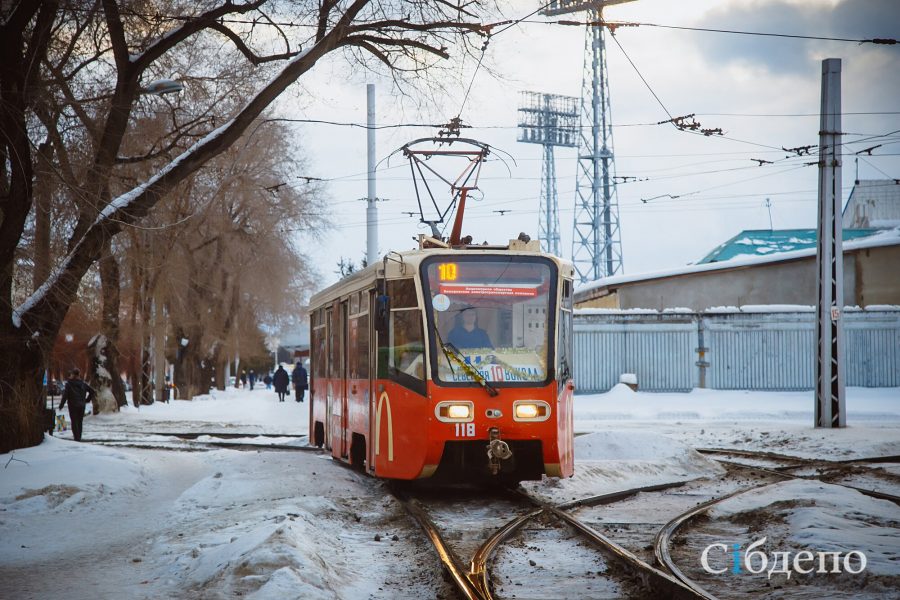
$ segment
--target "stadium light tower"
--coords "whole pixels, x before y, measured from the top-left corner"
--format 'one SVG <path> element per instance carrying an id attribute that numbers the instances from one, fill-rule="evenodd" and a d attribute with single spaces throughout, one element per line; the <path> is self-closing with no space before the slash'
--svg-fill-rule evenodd
<path id="1" fill-rule="evenodd" d="M 578 143 L 578 99 L 573 97 L 525 91 L 521 93 L 519 129 L 518 141 L 543 145 L 542 177 L 539 219 L 539 240 L 544 251 L 559 256 L 561 255 L 554 150 L 555 146 L 577 147 Z"/>
<path id="2" fill-rule="evenodd" d="M 553 0 L 542 12 L 546 17 L 585 11 L 592 25 L 587 25 L 581 101 L 580 144 L 577 170 L 572 259 L 580 282 L 584 283 L 623 272 L 623 268 L 616 189 L 609 87 L 607 73 L 605 43 L 602 21 L 602 11 L 605 7 L 634 0 Z"/>

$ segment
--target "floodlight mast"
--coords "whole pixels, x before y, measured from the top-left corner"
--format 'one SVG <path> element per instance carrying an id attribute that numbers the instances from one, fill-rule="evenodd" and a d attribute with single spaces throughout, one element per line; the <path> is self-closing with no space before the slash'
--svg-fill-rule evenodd
<path id="1" fill-rule="evenodd" d="M 576 177 L 576 192 L 573 231 L 572 261 L 581 284 L 623 272 L 613 147 L 610 99 L 608 85 L 602 13 L 604 7 L 630 2 L 635 0 L 554 0 L 540 13 L 549 16 L 588 11 L 584 65 L 581 101 L 580 147 Z"/>
<path id="2" fill-rule="evenodd" d="M 551 94 L 522 91 L 519 112 L 519 142 L 541 144 L 543 148 L 543 154 L 538 238 L 544 251 L 561 257 L 554 146 L 578 147 L 578 98 Z"/>

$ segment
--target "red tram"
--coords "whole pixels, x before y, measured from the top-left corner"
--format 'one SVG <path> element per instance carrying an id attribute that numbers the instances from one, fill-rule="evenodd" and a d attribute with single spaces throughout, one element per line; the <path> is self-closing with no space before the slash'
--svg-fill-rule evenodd
<path id="1" fill-rule="evenodd" d="M 387 254 L 382 262 L 359 271 L 315 295 L 311 301 L 311 376 L 310 442 L 330 450 L 333 456 L 380 478 L 410 479 L 434 477 L 470 481 L 484 477 L 510 482 L 551 476 L 568 478 L 573 474 L 572 359 L 572 321 L 573 269 L 570 263 L 541 251 L 537 241 L 512 240 L 506 246 L 451 245 L 420 234 L 418 250 Z"/>

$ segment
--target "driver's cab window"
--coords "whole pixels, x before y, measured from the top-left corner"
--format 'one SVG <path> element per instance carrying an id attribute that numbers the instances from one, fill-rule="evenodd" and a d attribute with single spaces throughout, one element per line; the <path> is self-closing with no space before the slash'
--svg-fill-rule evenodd
<path id="1" fill-rule="evenodd" d="M 548 374 L 548 332 L 551 325 L 551 290 L 555 292 L 552 270 L 548 264 L 541 262 L 512 262 L 507 259 L 492 260 L 433 262 L 427 268 L 428 294 L 426 304 L 436 329 L 434 366 L 439 380 L 450 382 L 473 382 L 473 374 L 463 364 L 473 367 L 489 382 L 532 382 L 545 380 Z"/>

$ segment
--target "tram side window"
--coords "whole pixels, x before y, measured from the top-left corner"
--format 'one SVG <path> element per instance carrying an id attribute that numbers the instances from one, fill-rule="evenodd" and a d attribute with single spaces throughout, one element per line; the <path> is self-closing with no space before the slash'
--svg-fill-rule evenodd
<path id="1" fill-rule="evenodd" d="M 369 319 L 368 315 L 364 315 L 350 320 L 349 329 L 349 341 L 350 347 L 349 366 L 351 379 L 367 379 L 369 376 Z"/>
<path id="2" fill-rule="evenodd" d="M 326 350 L 325 327 L 317 327 L 312 333 L 313 363 L 313 376 L 317 378 L 324 378 L 326 375 Z"/>
<path id="3" fill-rule="evenodd" d="M 400 308 L 414 308 L 418 306 L 414 281 L 411 277 L 406 279 L 392 280 L 388 280 L 387 285 L 387 292 L 390 297 L 391 307 L 395 309 Z"/>
<path id="4" fill-rule="evenodd" d="M 560 386 L 565 385 L 565 382 L 573 376 L 572 369 L 572 355 L 573 339 L 572 282 L 564 279 L 559 328 L 559 337 L 557 345 L 557 378 Z"/>
<path id="5" fill-rule="evenodd" d="M 334 379 L 339 379 L 343 377 L 341 373 L 341 355 L 340 324 L 337 310 L 332 310 L 327 313 L 327 319 L 330 321 L 329 326 L 330 339 L 328 341 L 328 353 L 329 357 L 328 366 L 328 377 Z"/>
<path id="6" fill-rule="evenodd" d="M 384 336 L 379 336 L 378 371 L 379 377 L 388 378 L 421 394 L 425 394 L 425 376 L 424 343 L 421 311 L 417 309 L 392 310 L 388 334 Z"/>

